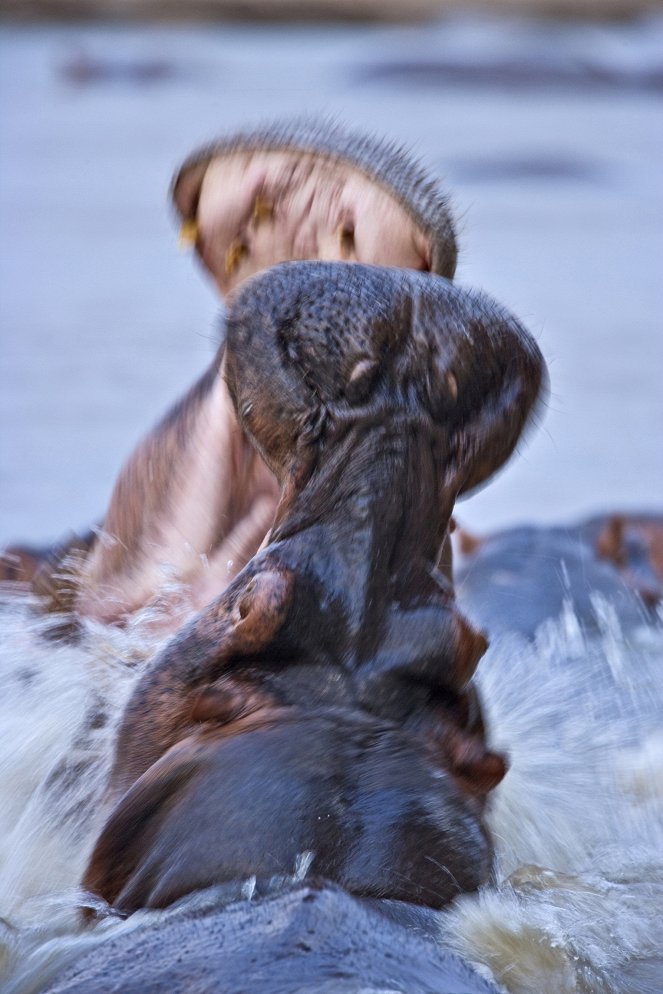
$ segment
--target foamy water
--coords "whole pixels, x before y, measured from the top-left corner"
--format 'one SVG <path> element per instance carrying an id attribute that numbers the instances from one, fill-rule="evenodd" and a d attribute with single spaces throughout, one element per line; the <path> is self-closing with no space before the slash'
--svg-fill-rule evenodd
<path id="1" fill-rule="evenodd" d="M 496 639 L 479 667 L 480 681 L 496 745 L 510 753 L 511 770 L 495 794 L 490 819 L 497 846 L 496 883 L 476 895 L 462 897 L 444 917 L 444 940 L 509 992 L 653 994 L 661 989 L 663 962 L 663 632 L 646 627 L 626 639 L 608 610 L 596 604 L 604 625 L 600 636 L 587 641 L 570 609 L 558 622 L 545 624 L 532 644 L 513 634 Z M 158 646 L 143 618 L 129 632 L 87 626 L 77 644 L 58 642 L 47 636 L 51 624 L 32 614 L 29 602 L 6 598 L 0 608 L 0 980 L 8 994 L 39 992 L 62 967 L 107 938 L 215 899 L 213 892 L 197 895 L 168 912 L 140 912 L 124 922 L 110 914 L 94 927 L 83 930 L 76 909 L 83 896 L 76 888 L 103 815 L 100 802 L 118 715 L 139 669 Z"/>

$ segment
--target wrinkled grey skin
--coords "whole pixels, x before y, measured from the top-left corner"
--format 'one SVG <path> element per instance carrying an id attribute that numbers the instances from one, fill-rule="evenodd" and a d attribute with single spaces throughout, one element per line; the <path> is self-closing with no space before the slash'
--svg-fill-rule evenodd
<path id="1" fill-rule="evenodd" d="M 183 912 L 108 941 L 83 958 L 44 994 L 53 994 L 227 994 L 497 994 L 497 989 L 434 939 L 439 927 L 439 913 L 399 906 L 393 902 L 363 902 L 327 884 L 301 886 L 273 897 L 236 903 L 222 910 Z"/>
<path id="2" fill-rule="evenodd" d="M 459 603 L 472 621 L 481 626 L 490 634 L 513 631 L 531 638 L 543 622 L 559 618 L 567 604 L 571 607 L 584 631 L 590 634 L 601 628 L 602 603 L 614 610 L 623 631 L 627 632 L 645 624 L 658 624 L 657 608 L 663 593 L 663 583 L 640 523 L 651 532 L 658 531 L 663 538 L 663 515 L 631 516 L 636 523 L 631 527 L 628 515 L 623 519 L 627 526 L 623 544 L 612 557 L 602 551 L 599 540 L 616 516 L 603 516 L 567 526 L 521 526 L 496 533 L 478 541 L 475 548 L 457 561 L 454 578 Z"/>

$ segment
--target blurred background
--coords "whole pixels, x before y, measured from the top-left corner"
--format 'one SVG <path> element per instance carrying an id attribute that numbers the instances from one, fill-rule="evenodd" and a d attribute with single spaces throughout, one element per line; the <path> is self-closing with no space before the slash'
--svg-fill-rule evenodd
<path id="1" fill-rule="evenodd" d="M 452 194 L 460 235 L 459 283 L 484 289 L 511 309 L 536 336 L 550 365 L 551 393 L 537 428 L 503 476 L 459 508 L 458 519 L 478 532 L 526 521 L 560 522 L 598 510 L 661 508 L 663 495 L 663 240 L 662 179 L 663 13 L 658 3 L 633 0 L 515 0 L 455 7 L 439 0 L 165 0 L 0 0 L 0 324 L 2 336 L 0 539 L 46 540 L 101 520 L 116 473 L 137 440 L 208 364 L 218 337 L 221 303 L 192 256 L 177 251 L 177 228 L 166 197 L 171 174 L 192 148 L 230 130 L 303 114 L 328 116 L 400 140 L 442 177 Z"/>

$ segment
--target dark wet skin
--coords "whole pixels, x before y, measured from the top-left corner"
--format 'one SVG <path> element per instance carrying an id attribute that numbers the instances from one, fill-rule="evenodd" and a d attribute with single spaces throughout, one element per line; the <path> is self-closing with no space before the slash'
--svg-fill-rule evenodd
<path id="1" fill-rule="evenodd" d="M 313 852 L 313 872 L 340 883 L 351 893 L 440 907 L 461 891 L 476 889 L 490 874 L 492 847 L 481 816 L 486 795 L 505 775 L 505 760 L 488 749 L 472 674 L 487 644 L 457 610 L 450 581 L 437 567 L 456 496 L 484 482 L 510 455 L 537 399 L 545 372 L 537 346 L 516 321 L 484 297 L 463 292 L 442 278 L 391 269 L 333 263 L 289 263 L 248 281 L 230 300 L 224 375 L 241 426 L 279 480 L 282 496 L 265 546 L 217 599 L 180 631 L 140 679 L 122 719 L 109 789 L 116 805 L 95 847 L 83 884 L 123 911 L 164 906 L 196 888 L 245 877 L 293 873 L 298 855 Z"/>

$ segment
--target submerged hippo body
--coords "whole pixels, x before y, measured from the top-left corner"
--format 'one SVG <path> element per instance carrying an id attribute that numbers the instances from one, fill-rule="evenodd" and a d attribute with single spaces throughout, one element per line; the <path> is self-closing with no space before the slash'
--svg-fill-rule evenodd
<path id="1" fill-rule="evenodd" d="M 658 620 L 657 609 L 663 597 L 663 515 L 649 514 L 615 515 L 598 517 L 568 526 L 520 526 L 476 540 L 462 533 L 454 578 L 460 603 L 471 619 L 491 633 L 514 630 L 532 638 L 544 620 L 557 620 L 568 606 L 586 632 L 596 632 L 606 621 L 606 612 L 613 613 L 624 632 Z"/>
<path id="2" fill-rule="evenodd" d="M 440 913 L 385 901 L 363 901 L 328 885 L 320 887 L 296 885 L 291 891 L 264 898 L 244 899 L 220 910 L 212 899 L 207 907 L 185 909 L 110 939 L 80 959 L 48 989 L 48 994 L 110 994 L 120 990 L 126 994 L 219 994 L 379 994 L 497 994 L 497 989 L 439 943 Z"/>
<path id="3" fill-rule="evenodd" d="M 84 885 L 124 910 L 167 903 L 195 889 L 244 876 L 291 872 L 299 852 L 311 851 L 316 871 L 354 893 L 440 906 L 462 890 L 475 889 L 490 873 L 491 846 L 481 818 L 486 795 L 504 775 L 505 761 L 486 746 L 481 710 L 471 679 L 486 642 L 457 611 L 450 581 L 436 567 L 456 495 L 484 481 L 509 457 L 537 398 L 544 373 L 540 354 L 524 329 L 486 298 L 460 291 L 445 279 L 389 269 L 328 263 L 289 263 L 256 277 L 234 296 L 227 321 L 225 376 L 241 425 L 279 481 L 281 496 L 267 543 L 217 599 L 180 631 L 139 681 L 122 719 L 109 789 L 117 804 L 97 842 Z"/>

